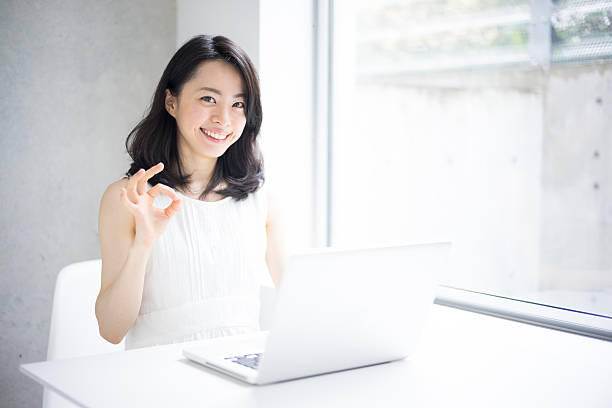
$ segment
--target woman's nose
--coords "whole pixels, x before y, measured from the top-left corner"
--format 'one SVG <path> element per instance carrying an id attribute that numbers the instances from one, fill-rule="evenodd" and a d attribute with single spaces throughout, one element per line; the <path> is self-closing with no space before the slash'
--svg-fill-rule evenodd
<path id="1" fill-rule="evenodd" d="M 223 107 L 218 107 L 214 112 L 213 117 L 213 121 L 223 126 L 225 126 L 229 125 L 230 121 L 230 119 L 229 110 Z"/>

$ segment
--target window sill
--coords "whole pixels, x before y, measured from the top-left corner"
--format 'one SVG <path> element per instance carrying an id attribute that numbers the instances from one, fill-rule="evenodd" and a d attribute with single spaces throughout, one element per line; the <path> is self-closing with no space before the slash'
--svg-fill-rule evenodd
<path id="1" fill-rule="evenodd" d="M 612 318 L 601 315 L 557 307 L 539 303 L 456 288 L 442 285 L 437 287 L 435 303 L 460 309 L 503 318 L 516 321 L 596 338 L 605 340 L 612 341 Z"/>

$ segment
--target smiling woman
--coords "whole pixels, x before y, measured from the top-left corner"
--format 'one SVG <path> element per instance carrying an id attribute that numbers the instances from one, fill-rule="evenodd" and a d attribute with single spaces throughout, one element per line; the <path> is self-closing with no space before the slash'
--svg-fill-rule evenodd
<path id="1" fill-rule="evenodd" d="M 151 177 L 151 184 L 161 183 L 180 189 L 191 195 L 197 194 L 203 200 L 219 199 L 218 195 L 209 194 L 219 187 L 218 194 L 243 199 L 259 188 L 263 178 L 262 160 L 256 142 L 262 119 L 259 85 L 255 68 L 246 53 L 230 40 L 224 37 L 198 36 L 184 44 L 171 59 L 158 84 L 149 113 L 130 134 L 125 144 L 133 160 L 127 175 L 132 177 L 140 168 L 147 169 L 160 162 L 166 164 L 166 170 Z M 212 142 L 218 140 L 218 135 L 231 136 L 218 145 L 203 144 L 206 140 Z M 194 168 L 194 159 L 198 164 L 198 169 Z M 199 149 L 212 149 L 207 153 Z"/>
<path id="2" fill-rule="evenodd" d="M 269 209 L 265 188 L 262 161 L 257 142 L 262 116 L 257 74 L 248 56 L 234 43 L 225 37 L 196 36 L 181 47 L 169 62 L 156 89 L 150 111 L 128 136 L 126 146 L 133 161 L 126 177 L 110 185 L 104 195 L 100 206 L 99 231 L 102 256 L 102 284 L 95 308 L 101 336 L 116 344 L 126 337 L 126 347 L 130 348 L 247 333 L 258 330 L 259 288 L 261 284 L 279 283 L 283 263 L 275 217 Z"/>

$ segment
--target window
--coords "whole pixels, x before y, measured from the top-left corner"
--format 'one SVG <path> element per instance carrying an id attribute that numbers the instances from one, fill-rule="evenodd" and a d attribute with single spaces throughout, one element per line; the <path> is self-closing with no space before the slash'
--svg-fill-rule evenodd
<path id="1" fill-rule="evenodd" d="M 346 246 L 445 240 L 453 241 L 452 265 L 441 279 L 442 285 L 612 318 L 612 76 L 612 1 L 387 0 L 378 2 L 333 1 L 331 19 L 330 131 L 328 149 L 328 244 Z"/>

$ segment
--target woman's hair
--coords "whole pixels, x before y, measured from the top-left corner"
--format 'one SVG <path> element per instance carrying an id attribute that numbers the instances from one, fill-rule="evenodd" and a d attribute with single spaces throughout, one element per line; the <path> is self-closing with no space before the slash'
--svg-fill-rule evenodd
<path id="1" fill-rule="evenodd" d="M 223 155 L 219 157 L 209 183 L 199 198 L 203 198 L 211 191 L 240 200 L 246 198 L 248 194 L 256 191 L 264 182 L 263 160 L 256 142 L 260 129 L 262 118 L 262 112 L 258 79 L 255 68 L 246 53 L 236 44 L 226 37 L 218 36 L 199 35 L 186 42 L 174 55 L 163 73 L 156 90 L 148 113 L 129 134 L 126 140 L 126 148 L 133 162 L 126 175 L 131 176 L 142 168 L 147 169 L 161 161 L 165 164 L 164 170 L 149 180 L 152 185 L 162 183 L 174 188 L 187 187 L 191 175 L 184 172 L 179 156 L 177 142 L 177 124 L 174 117 L 169 114 L 165 108 L 166 88 L 176 97 L 181 91 L 184 84 L 192 78 L 201 63 L 208 60 L 223 60 L 235 66 L 240 72 L 246 87 L 246 123 L 242 134 L 235 143 L 231 145 Z M 226 184 L 226 188 L 214 190 L 223 180 Z"/>

